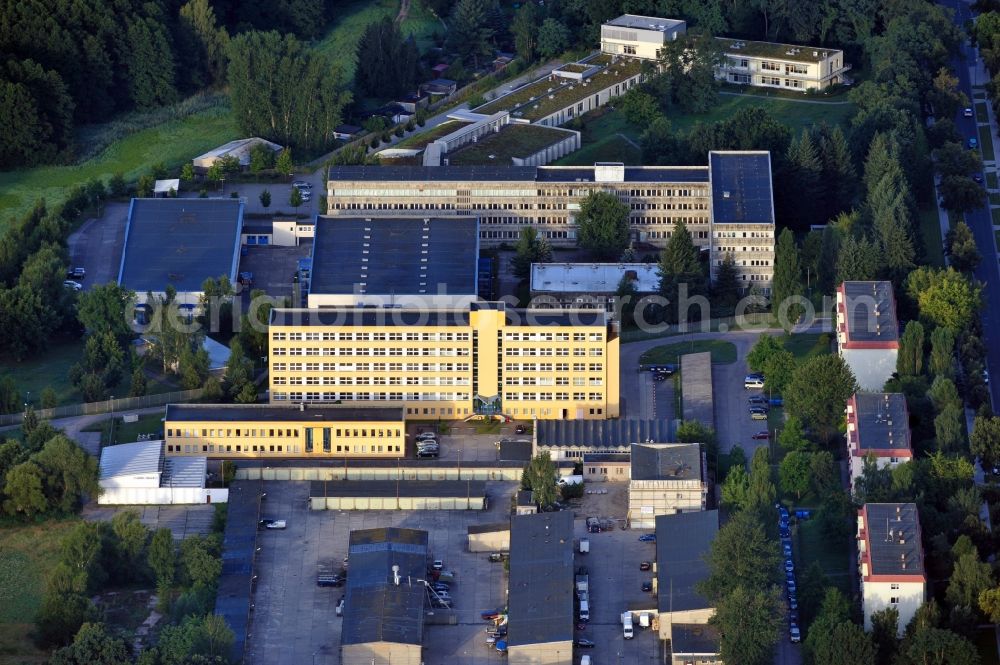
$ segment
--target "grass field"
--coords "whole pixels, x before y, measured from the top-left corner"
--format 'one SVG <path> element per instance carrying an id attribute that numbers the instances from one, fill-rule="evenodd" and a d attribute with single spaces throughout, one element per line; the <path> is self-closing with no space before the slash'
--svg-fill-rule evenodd
<path id="1" fill-rule="evenodd" d="M 943 267 L 943 241 L 941 235 L 939 215 L 936 207 L 923 208 L 918 211 L 919 228 L 925 253 L 926 263 L 939 267 Z"/>
<path id="2" fill-rule="evenodd" d="M 39 525 L 10 526 L 0 527 L 0 664 L 42 663 L 47 661 L 47 654 L 36 649 L 30 639 L 31 623 L 40 604 L 45 580 L 45 572 L 54 566 L 58 557 L 60 539 L 79 522 L 75 518 L 61 521 L 49 521 Z"/>
<path id="3" fill-rule="evenodd" d="M 7 360 L 0 362 L 0 375 L 10 375 L 23 395 L 30 392 L 30 402 L 38 408 L 41 391 L 49 386 L 56 392 L 59 405 L 81 402 L 80 392 L 70 383 L 68 376 L 70 367 L 80 360 L 83 350 L 83 340 L 55 340 L 46 352 L 38 354 L 33 359 L 18 363 Z"/>
<path id="4" fill-rule="evenodd" d="M 759 107 L 767 109 L 781 122 L 790 128 L 794 136 L 799 134 L 801 130 L 823 122 L 832 125 L 839 124 L 846 128 L 850 117 L 856 108 L 852 103 L 817 102 L 798 101 L 774 97 L 762 97 L 754 95 L 720 95 L 718 102 L 708 114 L 687 114 L 673 113 L 667 114 L 675 130 L 686 131 L 699 122 L 707 124 L 727 119 L 741 108 Z"/>
<path id="5" fill-rule="evenodd" d="M 988 123 L 988 116 L 987 105 L 984 103 L 976 103 L 975 106 L 975 110 L 977 122 L 982 123 Z"/>
<path id="6" fill-rule="evenodd" d="M 97 156 L 80 164 L 60 166 L 47 166 L 0 173 L 0 232 L 8 223 L 10 218 L 22 215 L 31 208 L 37 199 L 43 198 L 51 205 L 62 202 L 69 188 L 95 178 L 106 180 L 119 171 L 128 181 L 147 171 L 152 165 L 161 162 L 171 168 L 227 141 L 237 138 L 239 134 L 234 117 L 228 107 L 216 107 L 134 133 L 113 143 Z"/>
<path id="7" fill-rule="evenodd" d="M 789 335 L 783 338 L 783 342 L 784 348 L 792 353 L 798 361 L 802 361 L 814 357 L 831 353 L 831 338 L 829 334 L 823 333 L 808 333 L 802 334 Z"/>
<path id="8" fill-rule="evenodd" d="M 728 364 L 736 361 L 737 351 L 734 344 L 719 340 L 697 340 L 695 341 L 670 344 L 655 347 L 642 354 L 639 360 L 640 364 L 679 364 L 679 356 L 692 353 L 707 352 L 712 353 L 712 363 L 717 364 Z"/>
<path id="9" fill-rule="evenodd" d="M 571 166 L 577 166 L 592 165 L 596 162 L 608 161 L 621 162 L 628 164 L 642 164 L 641 150 L 628 138 L 624 135 L 616 133 L 597 139 L 596 141 L 583 143 L 580 149 L 555 162 L 556 165 Z"/>
<path id="10" fill-rule="evenodd" d="M 819 562 L 830 583 L 850 597 L 850 582 L 848 566 L 850 541 L 846 539 L 842 541 L 831 541 L 822 534 L 816 521 L 804 521 L 799 523 L 794 534 L 793 554 L 795 555 L 797 570 L 804 571 L 814 560 Z"/>
<path id="11" fill-rule="evenodd" d="M 976 631 L 973 637 L 973 641 L 975 644 L 980 656 L 981 665 L 1000 665 L 1000 658 L 998 655 L 995 631 L 993 628 L 983 628 Z"/>
<path id="12" fill-rule="evenodd" d="M 994 161 L 995 157 L 991 129 L 989 125 L 979 127 L 980 146 L 984 161 Z"/>
<path id="13" fill-rule="evenodd" d="M 111 423 L 110 418 L 104 420 L 83 430 L 90 432 L 101 432 L 101 442 L 106 445 L 111 445 L 134 442 L 139 440 L 139 434 L 151 434 L 158 435 L 163 429 L 163 416 L 157 413 L 139 416 L 137 421 L 132 423 L 125 423 L 121 417 L 114 417 L 114 441 L 109 444 L 109 431 Z"/>
<path id="14" fill-rule="evenodd" d="M 988 189 L 997 189 L 999 185 L 998 184 L 998 178 L 996 172 L 988 172 L 985 176 L 986 181 Z"/>
<path id="15" fill-rule="evenodd" d="M 398 14 L 400 6 L 399 0 L 356 0 L 338 7 L 339 20 L 332 24 L 324 37 L 315 44 L 316 50 L 328 56 L 334 63 L 342 66 L 349 77 L 353 78 L 356 62 L 356 53 L 357 45 L 366 26 L 385 17 L 393 18 Z M 445 26 L 418 2 L 411 2 L 409 12 L 401 27 L 404 35 L 408 36 L 413 35 L 422 51 L 431 46 L 437 33 L 443 33 Z"/>

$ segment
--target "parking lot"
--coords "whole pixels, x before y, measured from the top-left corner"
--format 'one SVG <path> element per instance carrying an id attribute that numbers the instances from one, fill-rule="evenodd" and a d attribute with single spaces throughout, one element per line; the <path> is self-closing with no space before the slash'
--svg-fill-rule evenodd
<path id="1" fill-rule="evenodd" d="M 299 259 L 310 256 L 312 248 L 312 240 L 303 240 L 300 245 L 289 247 L 269 245 L 265 246 L 246 246 L 247 254 L 241 257 L 239 263 L 239 272 L 253 272 L 253 286 L 248 290 L 244 290 L 242 303 L 245 312 L 249 305 L 249 290 L 261 289 L 273 297 L 293 297 L 293 278 Z M 292 300 L 292 306 L 297 305 Z"/>
<path id="2" fill-rule="evenodd" d="M 457 625 L 427 625 L 424 632 L 425 664 L 469 665 L 501 662 L 499 654 L 485 646 L 485 625 L 478 614 L 484 609 L 505 605 L 506 581 L 502 564 L 488 562 L 487 555 L 467 552 L 467 526 L 500 521 L 508 515 L 509 499 L 515 488 L 515 483 L 488 483 L 488 493 L 495 498 L 489 511 L 365 511 L 353 512 L 311 511 L 307 509 L 308 482 L 271 482 L 264 486 L 268 496 L 261 515 L 266 518 L 287 520 L 287 529 L 261 531 L 255 574 L 259 575 L 247 647 L 247 664 L 314 663 L 318 665 L 339 665 L 341 618 L 335 616 L 335 607 L 345 589 L 316 587 L 317 572 L 339 570 L 347 551 L 350 530 L 393 526 L 428 530 L 431 553 L 457 575 L 453 592 Z"/>
<path id="3" fill-rule="evenodd" d="M 71 234 L 68 240 L 71 267 L 84 267 L 87 272 L 82 284 L 87 291 L 97 285 L 102 285 L 117 280 L 124 240 L 125 229 L 128 217 L 129 203 L 112 202 L 105 204 L 102 217 L 88 219 L 81 227 Z"/>

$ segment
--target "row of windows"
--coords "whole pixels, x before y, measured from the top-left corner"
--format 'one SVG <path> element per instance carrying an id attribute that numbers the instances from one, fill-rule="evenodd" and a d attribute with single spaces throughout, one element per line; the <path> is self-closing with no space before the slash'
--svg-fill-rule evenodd
<path id="1" fill-rule="evenodd" d="M 566 386 L 570 384 L 568 377 L 508 377 L 504 379 L 504 384 L 510 386 L 523 385 L 556 386 Z M 584 377 L 574 377 L 572 381 L 572 386 L 603 386 L 603 377 L 590 377 L 589 380 Z"/>
<path id="2" fill-rule="evenodd" d="M 510 332 L 504 332 L 503 339 L 509 341 L 570 341 L 570 333 L 533 332 L 531 333 Z M 572 334 L 572 341 L 578 342 L 589 341 L 602 342 L 604 337 L 602 333 L 585 333 L 577 332 Z"/>
<path id="3" fill-rule="evenodd" d="M 386 332 L 281 332 L 276 331 L 271 334 L 271 340 L 282 341 L 400 341 L 467 341 L 471 338 L 469 332 L 449 333 Z"/>
<path id="4" fill-rule="evenodd" d="M 400 372 L 404 371 L 423 372 L 456 372 L 463 373 L 469 371 L 469 363 L 367 363 L 295 362 L 288 363 L 280 362 L 274 362 L 271 366 L 272 371 L 305 371 L 312 372 L 325 371 L 366 372 L 370 371 L 379 372 Z"/>
<path id="5" fill-rule="evenodd" d="M 387 200 L 392 201 L 410 198 L 431 198 L 456 199 L 461 195 L 464 201 L 472 198 L 489 199 L 507 198 L 522 199 L 549 198 L 555 199 L 584 198 L 594 190 L 605 190 L 605 184 L 601 182 L 600 186 L 548 188 L 533 190 L 477 189 L 459 192 L 453 189 L 434 189 L 418 190 L 392 187 L 380 188 L 334 188 L 330 198 L 337 200 L 354 198 L 369 199 L 371 203 L 354 203 L 342 202 L 333 204 L 335 209 L 371 209 L 394 209 L 406 205 L 419 206 L 411 209 L 454 209 L 453 204 L 431 202 L 406 204 L 378 202 Z M 610 191 L 628 203 L 630 197 L 659 198 L 709 198 L 709 189 L 697 188 L 635 189 Z M 535 209 L 536 203 L 520 201 L 512 204 L 518 208 L 481 208 L 486 209 Z M 476 202 L 474 206 L 501 205 Z"/>
<path id="6" fill-rule="evenodd" d="M 696 202 L 670 203 L 633 202 L 629 205 L 631 210 L 707 210 L 708 206 L 707 202 L 701 201 Z"/>
<path id="7" fill-rule="evenodd" d="M 266 438 L 298 437 L 300 431 L 296 428 L 251 428 L 201 429 L 169 428 L 165 431 L 168 437 L 189 438 L 230 438 L 235 437 Z M 337 437 L 373 437 L 380 438 L 401 436 L 401 429 L 335 428 L 323 428 L 334 430 Z"/>
<path id="8" fill-rule="evenodd" d="M 416 377 L 410 376 L 402 377 L 398 375 L 390 376 L 353 377 L 347 376 L 320 376 L 307 376 L 291 377 L 275 376 L 272 380 L 272 385 L 382 385 L 463 386 L 470 385 L 470 380 L 466 378 L 442 377 Z"/>
<path id="9" fill-rule="evenodd" d="M 740 237 L 745 238 L 759 238 L 766 239 L 773 238 L 773 232 L 761 231 L 715 231 L 715 238 L 736 238 Z"/>
<path id="10" fill-rule="evenodd" d="M 521 416 L 525 417 L 534 416 L 539 416 L 544 417 L 561 415 L 564 419 L 568 415 L 566 409 L 544 407 L 540 408 L 533 407 L 523 408 L 514 407 L 510 409 L 511 416 Z M 589 408 L 589 415 L 593 416 L 595 415 L 600 416 L 603 412 L 603 408 Z"/>
<path id="11" fill-rule="evenodd" d="M 526 348 L 508 347 L 504 347 L 504 355 L 509 356 L 569 356 L 570 349 L 566 348 L 548 348 L 544 347 L 540 348 L 530 347 Z M 599 357 L 603 355 L 603 348 L 595 348 L 587 349 L 578 347 L 573 349 L 572 356 L 588 356 Z"/>
<path id="12" fill-rule="evenodd" d="M 553 371 L 560 372 L 565 372 L 570 371 L 570 363 L 523 363 L 507 362 L 504 366 L 504 372 L 549 372 Z M 603 372 L 603 363 L 591 363 L 589 364 L 577 362 L 572 364 L 572 371 L 577 372 L 587 371 L 594 372 Z"/>
<path id="13" fill-rule="evenodd" d="M 280 444 L 267 446 L 263 445 L 221 444 L 204 444 L 200 446 L 201 452 L 210 453 L 218 452 L 222 453 L 241 452 L 287 452 L 295 454 L 299 453 L 299 445 L 284 446 Z M 348 445 L 334 445 L 331 450 L 323 451 L 329 453 L 334 449 L 339 453 L 365 453 L 402 452 L 402 447 L 398 445 L 370 445 L 370 452 L 368 444 L 357 444 L 352 446 Z M 199 445 L 195 444 L 183 444 L 183 452 L 187 453 L 198 452 Z M 182 444 L 172 445 L 166 445 L 167 452 L 182 452 Z M 314 452 L 307 448 L 306 453 Z"/>
<path id="14" fill-rule="evenodd" d="M 729 253 L 736 254 L 738 251 L 742 253 L 749 252 L 773 252 L 773 249 L 769 247 L 753 246 L 748 247 L 724 246 L 718 246 L 714 248 L 714 254 L 724 254 Z"/>
<path id="15" fill-rule="evenodd" d="M 408 347 L 374 347 L 370 348 L 356 347 L 271 347 L 271 354 L 275 356 L 379 356 L 401 356 L 412 357 L 427 356 L 450 357 L 461 357 L 470 355 L 469 348 L 450 348 L 424 347 L 420 348 Z"/>
<path id="16" fill-rule="evenodd" d="M 523 392 L 519 393 L 513 392 L 505 392 L 502 398 L 506 401 L 568 401 L 572 398 L 575 401 L 603 401 L 603 393 L 597 392 L 583 393 L 585 392 L 576 392 L 572 393 L 566 392 Z"/>
<path id="17" fill-rule="evenodd" d="M 470 394 L 464 393 L 434 392 L 419 393 L 413 392 L 404 393 L 398 392 L 296 392 L 283 392 L 273 391 L 272 396 L 274 401 L 335 401 L 339 400 L 356 401 L 466 401 L 472 398 Z"/>

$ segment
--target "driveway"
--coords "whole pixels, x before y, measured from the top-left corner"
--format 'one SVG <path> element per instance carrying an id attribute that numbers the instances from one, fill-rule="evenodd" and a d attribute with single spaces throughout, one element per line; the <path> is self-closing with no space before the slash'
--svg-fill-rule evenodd
<path id="1" fill-rule="evenodd" d="M 76 267 L 85 267 L 88 276 L 82 281 L 84 288 L 88 290 L 94 286 L 117 281 L 124 243 L 124 237 L 130 203 L 112 202 L 105 204 L 102 217 L 88 219 L 83 225 L 69 236 L 68 243 L 71 266 Z"/>

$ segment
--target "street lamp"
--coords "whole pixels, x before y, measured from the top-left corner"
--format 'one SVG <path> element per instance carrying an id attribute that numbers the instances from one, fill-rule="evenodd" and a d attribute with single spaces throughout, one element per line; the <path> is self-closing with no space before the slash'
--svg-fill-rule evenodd
<path id="1" fill-rule="evenodd" d="M 114 421 L 114 404 L 113 406 L 114 395 L 110 395 L 109 400 L 109 408 L 111 416 L 110 426 L 109 431 L 109 440 L 108 445 L 113 445 Z"/>

